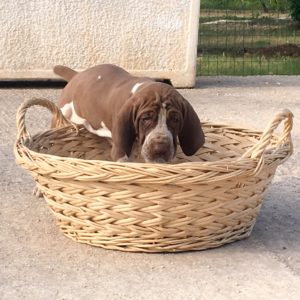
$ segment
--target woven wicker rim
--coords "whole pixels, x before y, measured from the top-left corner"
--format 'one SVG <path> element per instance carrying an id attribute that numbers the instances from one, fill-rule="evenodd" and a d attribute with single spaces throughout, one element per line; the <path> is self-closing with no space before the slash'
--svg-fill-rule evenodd
<path id="1" fill-rule="evenodd" d="M 268 146 L 270 146 L 272 138 L 276 137 L 277 143 L 272 148 L 272 154 L 284 150 L 290 153 L 286 159 L 293 153 L 293 145 L 291 137 L 291 132 L 293 125 L 293 115 L 291 111 L 287 109 L 283 109 L 282 111 L 278 112 L 266 127 L 261 136 L 260 140 L 243 154 L 240 158 L 231 158 L 218 161 L 217 164 L 221 169 L 223 165 L 228 170 L 228 165 L 230 161 L 230 167 L 237 170 L 244 169 L 252 169 L 253 163 L 256 165 L 255 172 L 251 175 L 259 173 L 263 165 L 264 159 Z M 51 112 L 55 123 L 55 127 L 58 128 L 69 126 L 78 130 L 77 125 L 68 121 L 62 114 L 59 108 L 53 102 L 46 99 L 34 98 L 24 102 L 19 109 L 16 116 L 17 130 L 17 140 L 15 146 L 20 145 L 29 153 L 33 154 L 38 157 L 46 157 L 49 159 L 53 159 L 65 161 L 86 164 L 87 160 L 75 158 L 55 156 L 56 155 L 43 154 L 30 150 L 26 145 L 26 140 L 31 139 L 31 135 L 27 130 L 25 123 L 25 116 L 27 111 L 30 107 L 38 105 L 46 108 Z M 164 164 L 142 163 L 136 162 L 124 163 L 101 160 L 88 160 L 89 163 L 97 164 L 102 167 L 115 168 L 124 167 L 132 169 L 143 169 L 150 173 L 160 171 L 160 178 L 163 170 L 177 170 L 189 168 L 191 170 L 198 170 L 202 167 L 215 166 L 217 162 L 185 162 L 177 164 Z M 274 131 L 284 120 L 284 128 L 281 136 L 275 135 Z M 249 131 L 249 129 L 238 127 L 240 126 L 217 124 L 221 127 L 231 128 Z M 216 123 L 205 122 L 203 126 L 208 126 Z M 250 163 L 251 167 L 247 168 L 246 163 Z M 251 131 L 259 133 L 260 131 L 254 129 Z M 203 180 L 207 180 L 206 176 Z M 267 152 L 270 153 L 270 148 Z M 281 163 L 285 161 L 284 159 Z"/>

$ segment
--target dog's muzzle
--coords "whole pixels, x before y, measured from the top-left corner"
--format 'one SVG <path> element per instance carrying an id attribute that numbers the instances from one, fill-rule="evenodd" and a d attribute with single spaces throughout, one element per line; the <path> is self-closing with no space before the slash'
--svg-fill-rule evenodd
<path id="1" fill-rule="evenodd" d="M 142 147 L 142 151 L 141 153 L 146 162 L 162 163 L 166 163 L 171 161 L 173 159 L 174 155 L 174 149 L 173 138 L 171 134 L 152 134 L 150 133 L 145 140 L 145 141 Z"/>

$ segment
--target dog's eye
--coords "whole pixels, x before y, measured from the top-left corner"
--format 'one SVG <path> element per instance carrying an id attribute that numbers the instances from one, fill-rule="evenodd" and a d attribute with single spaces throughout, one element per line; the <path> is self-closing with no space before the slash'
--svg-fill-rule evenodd
<path id="1" fill-rule="evenodd" d="M 152 113 L 148 113 L 143 115 L 142 114 L 141 119 L 143 122 L 152 121 L 154 117 L 154 114 Z"/>
<path id="2" fill-rule="evenodd" d="M 171 119 L 174 123 L 178 123 L 180 120 L 179 116 L 177 114 L 173 114 L 171 115 Z"/>
<path id="3" fill-rule="evenodd" d="M 142 119 L 142 121 L 148 121 L 152 120 L 152 117 L 150 116 L 144 116 L 140 119 Z"/>
<path id="4" fill-rule="evenodd" d="M 179 117 L 178 116 L 174 116 L 173 119 L 174 122 L 178 123 L 179 121 Z"/>

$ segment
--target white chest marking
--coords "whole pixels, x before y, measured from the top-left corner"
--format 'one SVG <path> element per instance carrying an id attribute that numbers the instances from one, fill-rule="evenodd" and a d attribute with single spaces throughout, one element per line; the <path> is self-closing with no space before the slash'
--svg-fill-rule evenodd
<path id="1" fill-rule="evenodd" d="M 76 112 L 74 108 L 73 101 L 69 103 L 65 104 L 61 109 L 62 114 L 72 122 L 78 125 L 84 125 L 87 130 L 92 133 L 102 137 L 106 137 L 110 138 L 112 137 L 111 132 L 106 126 L 103 121 L 102 123 L 101 121 L 101 127 L 97 129 L 95 129 L 90 125 L 86 119 L 82 118 L 76 114 Z"/>
<path id="2" fill-rule="evenodd" d="M 140 86 L 144 84 L 144 82 L 140 83 L 136 83 L 132 88 L 131 93 L 133 94 L 137 91 Z"/>

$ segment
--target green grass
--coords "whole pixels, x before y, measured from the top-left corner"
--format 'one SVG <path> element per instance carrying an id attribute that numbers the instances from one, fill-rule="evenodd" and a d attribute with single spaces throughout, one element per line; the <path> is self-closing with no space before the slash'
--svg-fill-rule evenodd
<path id="1" fill-rule="evenodd" d="M 227 54 L 235 54 L 238 49 L 242 49 L 246 47 L 256 47 L 273 46 L 287 43 L 300 44 L 300 30 L 295 23 L 289 18 L 287 14 L 276 15 L 273 17 L 266 17 L 252 18 L 250 14 L 247 18 L 247 12 L 244 12 L 243 16 L 237 17 L 233 11 L 233 15 L 224 15 L 224 10 L 221 13 L 211 12 L 209 17 L 203 13 L 205 12 L 201 12 L 199 31 L 199 44 L 198 49 L 200 53 L 207 52 L 215 54 L 221 54 L 225 52 Z M 227 20 L 227 23 L 209 24 L 208 22 L 218 21 L 216 20 Z M 247 19 L 250 22 L 242 22 Z M 281 20 L 277 18 L 287 18 Z M 233 20 L 234 22 L 229 22 Z"/>
<path id="2" fill-rule="evenodd" d="M 197 64 L 197 75 L 207 76 L 226 75 L 235 75 L 239 76 L 256 75 L 274 75 L 278 74 L 283 75 L 300 75 L 300 58 L 282 57 L 276 57 L 269 59 L 263 58 L 265 57 L 254 56 L 250 58 L 238 57 L 234 57 L 218 56 L 214 55 L 212 56 L 208 56 L 198 57 Z"/>
<path id="3" fill-rule="evenodd" d="M 245 9 L 258 10 L 262 9 L 261 1 L 257 0 L 201 0 L 201 7 L 204 8 L 209 9 L 213 9 L 217 7 L 221 9 L 237 9 L 235 10 Z M 266 5 L 269 10 L 285 10 L 289 9 L 290 5 L 289 0 L 264 0 L 264 1 Z"/>
<path id="4" fill-rule="evenodd" d="M 288 12 L 281 12 L 275 11 L 268 13 L 250 10 L 243 11 L 214 9 L 212 10 L 201 9 L 200 14 L 198 53 L 199 58 L 198 61 L 202 64 L 198 68 L 198 75 L 258 75 L 271 74 L 300 75 L 300 57 L 280 57 L 276 56 L 267 58 L 254 55 L 243 55 L 245 48 L 255 48 L 270 47 L 289 43 L 293 44 L 300 45 L 300 28 L 297 23 L 291 20 Z M 255 1 L 230 0 L 226 1 L 220 0 L 218 1 L 204 1 L 207 5 L 210 3 L 219 8 L 221 4 L 237 4 L 242 2 L 253 6 Z M 203 0 L 200 5 L 203 9 Z M 281 2 L 276 0 L 273 4 Z M 226 20 L 227 22 L 220 22 L 220 20 Z M 252 7 L 253 10 L 258 7 Z"/>
<path id="5" fill-rule="evenodd" d="M 204 53 L 209 54 L 226 54 L 231 55 L 238 53 L 245 48 L 258 48 L 263 47 L 274 46 L 289 43 L 300 44 L 300 38 L 288 37 L 271 37 L 257 36 L 253 37 L 227 36 L 220 36 L 216 38 L 212 37 L 208 39 L 202 39 L 198 46 L 198 54 Z"/>

